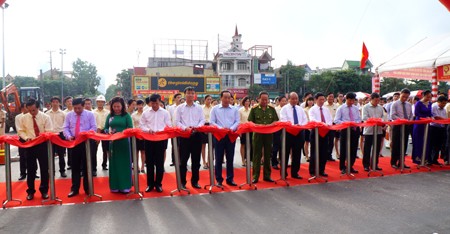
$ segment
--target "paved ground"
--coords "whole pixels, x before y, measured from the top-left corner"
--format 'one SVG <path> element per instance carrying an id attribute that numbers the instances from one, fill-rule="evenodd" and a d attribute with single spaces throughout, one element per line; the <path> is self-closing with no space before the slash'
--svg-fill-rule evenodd
<path id="1" fill-rule="evenodd" d="M 7 233 L 143 233 L 308 233 L 450 233 L 450 200 L 448 196 L 450 184 L 450 172 L 434 172 L 432 173 L 421 173 L 343 182 L 253 191 L 245 191 L 230 193 L 215 193 L 211 195 L 174 197 L 101 203 L 13 209 L 0 211 L 0 233 Z"/>

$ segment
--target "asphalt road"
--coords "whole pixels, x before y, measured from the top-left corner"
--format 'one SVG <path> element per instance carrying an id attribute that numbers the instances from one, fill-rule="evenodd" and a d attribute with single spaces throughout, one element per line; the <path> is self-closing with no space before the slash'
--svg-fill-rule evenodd
<path id="1" fill-rule="evenodd" d="M 209 195 L 155 198 L 151 199 L 71 205 L 10 209 L 0 211 L 0 233 L 166 233 L 347 233 L 450 233 L 450 201 L 448 197 L 450 185 L 450 172 L 419 173 L 342 182 L 253 191 L 244 191 L 229 193 L 216 193 Z"/>

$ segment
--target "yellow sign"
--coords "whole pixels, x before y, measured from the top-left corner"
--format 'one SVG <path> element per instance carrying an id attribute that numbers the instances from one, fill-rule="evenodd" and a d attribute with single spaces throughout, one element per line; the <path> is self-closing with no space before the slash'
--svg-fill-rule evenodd
<path id="1" fill-rule="evenodd" d="M 149 77 L 137 77 L 137 75 L 134 79 L 134 89 L 136 92 L 144 90 L 149 90 Z"/>
<path id="2" fill-rule="evenodd" d="M 164 78 L 159 78 L 158 83 L 158 87 L 159 87 L 163 88 L 167 86 L 167 80 Z"/>

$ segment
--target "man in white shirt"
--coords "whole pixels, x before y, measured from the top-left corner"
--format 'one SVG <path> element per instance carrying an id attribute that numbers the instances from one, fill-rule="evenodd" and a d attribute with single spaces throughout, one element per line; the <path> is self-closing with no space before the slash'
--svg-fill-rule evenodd
<path id="1" fill-rule="evenodd" d="M 53 132 L 59 134 L 64 140 L 63 133 L 63 126 L 65 118 L 65 113 L 61 110 L 60 109 L 60 104 L 61 102 L 59 97 L 56 96 L 51 98 L 51 109 L 46 112 L 47 115 L 51 118 L 53 125 Z M 67 176 L 65 172 L 65 161 L 64 157 L 66 149 L 66 148 L 60 146 L 55 144 L 53 144 L 54 153 L 58 153 L 59 163 L 59 169 L 61 177 L 65 178 Z"/>
<path id="2" fill-rule="evenodd" d="M 20 159 L 19 164 L 20 162 L 20 176 L 18 180 L 23 180 L 26 178 L 27 172 L 27 166 L 26 149 L 21 147 L 18 147 L 18 148 Z M 20 132 L 21 120 L 22 116 L 28 113 L 28 109 L 26 107 L 26 103 L 21 103 L 20 109 L 21 107 L 21 113 L 16 116 L 15 119 L 16 132 Z M 20 139 L 22 138 L 18 139 L 22 142 L 24 142 L 24 139 Z"/>
<path id="3" fill-rule="evenodd" d="M 105 130 L 104 130 L 106 118 L 107 116 L 110 112 L 104 108 L 106 103 L 106 99 L 103 95 L 99 95 L 96 99 L 97 108 L 93 111 L 96 120 L 97 128 L 97 133 L 105 133 Z M 108 170 L 107 168 L 107 164 L 109 152 L 109 141 L 101 141 L 103 155 L 102 168 L 104 170 Z M 98 146 L 100 142 L 96 142 L 95 144 L 91 145 L 94 149 L 93 151 L 96 156 L 98 150 Z"/>
<path id="4" fill-rule="evenodd" d="M 329 111 L 331 115 L 332 119 L 334 119 L 336 114 L 336 112 L 339 106 L 338 104 L 334 102 L 334 94 L 331 92 L 327 94 L 326 101 L 323 106 L 327 108 Z M 328 134 L 328 155 L 327 160 L 330 161 L 335 161 L 335 160 L 332 155 L 334 146 L 334 139 L 336 135 L 336 130 L 330 130 Z"/>
<path id="5" fill-rule="evenodd" d="M 48 183 L 49 177 L 48 166 L 47 143 L 45 142 L 27 149 L 27 167 L 29 176 L 27 178 L 27 183 L 28 187 L 27 192 L 27 200 L 33 200 L 35 191 L 35 177 L 29 175 L 36 175 L 37 165 L 36 159 L 37 161 L 38 159 L 41 176 L 41 182 L 39 189 L 42 195 L 42 199 L 48 199 Z M 30 141 L 38 137 L 42 133 L 47 132 L 51 132 L 53 128 L 50 117 L 39 110 L 40 102 L 30 98 L 26 103 L 29 113 L 25 114 L 21 119 L 20 131 L 18 133 L 20 138 L 26 141 Z"/>
<path id="6" fill-rule="evenodd" d="M 163 176 L 164 172 L 164 153 L 166 149 L 168 140 L 164 140 L 160 141 L 145 141 L 146 166 L 147 168 L 147 184 L 148 186 L 145 191 L 148 192 L 152 191 L 155 188 L 158 193 L 163 192 L 162 185 Z M 165 127 L 171 126 L 170 116 L 168 111 L 160 107 L 161 97 L 159 94 L 152 94 L 149 99 L 151 105 L 151 109 L 143 113 L 141 118 L 139 124 L 143 132 L 147 132 L 153 134 L 157 132 L 163 131 Z M 155 175 L 155 168 L 156 170 L 156 178 Z"/>
<path id="7" fill-rule="evenodd" d="M 174 93 L 173 100 L 174 104 L 170 106 L 169 107 L 168 109 L 172 123 L 173 126 L 176 126 L 175 120 L 176 110 L 177 108 L 181 103 L 182 94 L 180 93 L 176 93 L 175 95 Z M 170 166 L 174 166 L 175 162 L 174 161 L 175 156 L 174 152 L 174 148 L 172 146 L 172 153 L 171 158 L 172 162 L 170 165 Z M 173 138 L 172 141 L 175 140 L 177 140 L 178 146 L 180 145 L 180 139 L 178 136 L 177 138 Z M 145 109 L 144 110 L 145 112 Z"/>
<path id="8" fill-rule="evenodd" d="M 203 126 L 205 122 L 203 111 L 200 105 L 194 103 L 195 91 L 193 87 L 186 87 L 184 91 L 186 102 L 177 107 L 175 117 L 176 126 L 180 127 L 186 131 L 191 131 L 191 136 L 188 138 L 180 138 L 180 156 L 181 162 L 180 169 L 182 185 L 185 189 L 186 183 L 187 162 L 191 156 L 192 171 L 191 186 L 200 190 L 201 186 L 198 184 L 199 178 L 200 159 L 201 149 L 201 134 L 194 129 Z"/>
<path id="9" fill-rule="evenodd" d="M 282 130 L 276 131 L 278 132 L 273 133 L 273 145 L 271 154 L 271 158 L 272 168 L 276 170 L 280 169 L 278 165 L 279 164 L 279 160 L 278 153 L 280 152 L 281 155 L 281 136 Z M 280 119 L 280 112 L 283 107 L 287 104 L 287 98 L 284 96 L 279 96 L 278 99 L 279 105 L 275 107 L 276 112 L 279 119 Z M 287 152 L 286 161 L 288 161 L 289 157 L 289 152 L 288 154 Z"/>
<path id="10" fill-rule="evenodd" d="M 332 117 L 329 109 L 324 107 L 325 99 L 324 94 L 319 92 L 315 94 L 315 99 L 316 105 L 310 108 L 309 113 L 310 121 L 322 122 L 328 125 L 332 125 Z M 318 137 L 319 139 L 319 173 L 322 176 L 329 176 L 325 171 L 326 162 L 327 162 L 329 154 L 328 147 L 328 138 L 329 138 L 328 134 L 323 137 L 319 135 Z M 310 175 L 315 175 L 315 146 L 317 142 L 315 140 L 315 131 L 313 128 L 311 131 L 311 156 L 310 160 L 309 169 Z"/>
<path id="11" fill-rule="evenodd" d="M 293 135 L 287 132 L 286 133 L 285 149 L 286 155 L 285 166 L 287 175 L 288 156 L 292 149 L 292 156 L 291 177 L 297 179 L 302 179 L 302 177 L 298 175 L 300 168 L 301 156 L 301 152 L 304 145 L 305 138 L 304 137 L 304 131 L 300 131 L 297 135 Z M 286 122 L 287 121 L 295 125 L 303 125 L 307 124 L 308 120 L 305 111 L 298 105 L 298 94 L 292 91 L 289 95 L 289 104 L 283 107 L 280 112 L 280 121 Z"/>
<path id="12" fill-rule="evenodd" d="M 445 154 L 445 143 L 447 140 L 445 125 L 435 123 L 431 123 L 429 131 L 431 154 L 430 153 L 431 160 L 430 164 L 441 165 L 438 161 L 440 153 L 443 157 Z M 447 119 L 447 113 L 444 107 L 445 107 L 447 103 L 447 99 L 443 96 L 439 96 L 436 103 L 432 103 L 432 115 L 435 120 L 440 120 Z M 443 161 L 448 161 L 447 159 Z"/>

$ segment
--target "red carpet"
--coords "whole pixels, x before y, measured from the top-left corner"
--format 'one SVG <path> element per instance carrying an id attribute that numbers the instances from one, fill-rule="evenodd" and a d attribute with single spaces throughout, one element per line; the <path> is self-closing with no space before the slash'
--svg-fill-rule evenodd
<path id="1" fill-rule="evenodd" d="M 22 200 L 22 206 L 15 202 L 8 203 L 7 207 L 34 206 L 38 206 L 42 205 L 39 191 L 35 193 L 35 198 L 30 201 L 26 200 L 26 190 L 27 188 L 26 181 L 21 181 L 12 183 L 13 198 Z M 110 193 L 109 188 L 109 184 L 108 177 L 96 177 L 94 180 L 94 187 L 95 193 L 101 195 L 104 201 L 134 199 L 138 198 L 137 195 L 128 196 L 123 194 Z M 81 187 L 79 195 L 68 199 L 67 195 L 70 191 L 71 183 L 71 178 L 66 179 L 59 179 L 55 180 L 57 197 L 63 200 L 63 204 L 83 203 L 85 195 Z M 164 191 L 160 193 L 153 191 L 149 193 L 144 193 L 144 198 L 153 198 L 157 197 L 170 196 L 170 192 L 176 188 L 175 172 L 164 174 L 163 187 Z M 328 182 L 337 182 L 351 179 L 347 176 L 340 176 L 340 172 L 338 169 L 339 161 L 327 163 L 326 171 L 329 175 Z M 318 183 L 314 181 L 308 183 L 309 174 L 308 169 L 308 163 L 302 163 L 299 175 L 303 177 L 303 180 L 293 179 L 288 176 L 287 180 L 291 186 L 295 186 Z M 400 175 L 400 171 L 390 167 L 390 158 L 380 158 L 379 166 L 383 169 L 384 176 Z M 360 172 L 356 175 L 355 179 L 365 179 L 375 177 L 379 177 L 378 173 L 374 174 L 368 178 L 368 173 L 363 170 L 361 159 L 357 159 L 354 168 Z M 285 187 L 285 183 L 281 181 L 277 184 L 262 181 L 262 168 L 260 182 L 256 184 L 258 190 L 263 189 Z M 246 181 L 246 173 L 245 168 L 235 168 L 235 182 L 240 185 Z M 199 184 L 203 186 L 209 184 L 209 170 L 202 170 L 200 173 L 200 179 Z M 208 190 L 203 189 L 193 189 L 190 185 L 189 180 L 190 175 L 188 172 L 187 187 L 193 195 L 208 193 Z M 419 169 L 411 163 L 411 158 L 407 156 L 406 164 L 411 166 L 412 173 L 429 172 L 425 168 Z M 140 174 L 140 183 L 141 191 L 144 191 L 146 187 L 146 175 Z M 0 198 L 6 199 L 6 194 L 5 183 L 0 183 Z M 432 166 L 432 172 L 446 170 L 450 170 L 450 166 L 438 167 L 440 166 Z M 229 192 L 240 189 L 237 187 L 233 187 L 229 186 L 224 183 L 224 192 Z M 276 180 L 280 178 L 279 170 L 272 170 L 272 178 Z M 97 197 L 92 197 L 87 201 L 92 202 L 100 201 Z M 213 187 L 213 193 L 222 192 L 220 188 Z M 187 195 L 186 191 L 181 193 L 176 192 L 173 196 Z M 40 181 L 36 179 L 36 187 L 38 189 Z M 249 186 L 244 186 L 242 190 L 248 190 Z M 227 171 L 223 169 L 224 179 Z M 410 173 L 405 170 L 404 174 Z M 55 203 L 45 203 L 49 205 Z"/>

